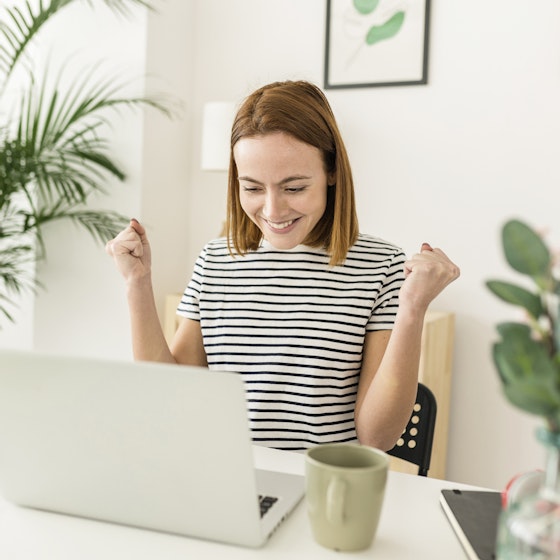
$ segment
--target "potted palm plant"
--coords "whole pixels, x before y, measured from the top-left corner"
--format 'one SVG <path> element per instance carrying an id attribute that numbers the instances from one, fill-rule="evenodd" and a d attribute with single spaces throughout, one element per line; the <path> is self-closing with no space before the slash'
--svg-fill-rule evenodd
<path id="1" fill-rule="evenodd" d="M 104 242 L 113 236 L 126 222 L 124 217 L 111 210 L 92 209 L 89 204 L 92 197 L 105 192 L 111 181 L 125 179 L 125 172 L 111 155 L 106 126 L 112 111 L 145 105 L 168 113 L 164 103 L 150 97 L 127 97 L 122 94 L 126 85 L 122 80 L 111 77 L 100 78 L 98 66 L 72 80 L 52 79 L 52 73 L 44 68 L 39 76 L 29 63 L 29 49 L 45 26 L 60 12 L 76 0 L 43 0 L 37 3 L 21 2 L 16 6 L 0 6 L 0 320 L 13 320 L 12 310 L 15 306 L 18 295 L 39 285 L 32 271 L 34 263 L 47 255 L 42 233 L 44 225 L 59 220 L 69 220 L 83 228 L 97 240 Z M 99 0 L 115 11 L 126 14 L 133 5 L 149 6 L 149 0 Z M 9 89 L 16 70 L 20 70 L 17 84 L 24 83 L 16 97 Z"/>
<path id="2" fill-rule="evenodd" d="M 503 322 L 496 327 L 500 338 L 493 345 L 493 359 L 500 378 L 505 396 L 516 407 L 542 418 L 543 424 L 537 431 L 537 438 L 545 446 L 547 456 L 542 488 L 535 494 L 509 504 L 501 517 L 498 538 L 498 558 L 512 560 L 531 558 L 558 558 L 560 554 L 560 436 L 560 330 L 559 317 L 560 283 L 558 267 L 552 252 L 541 236 L 525 222 L 516 219 L 507 221 L 502 230 L 502 240 L 505 257 L 509 265 L 526 279 L 525 285 L 499 280 L 490 280 L 485 284 L 497 296 L 504 301 L 519 307 L 524 311 L 524 319 L 516 322 Z"/>

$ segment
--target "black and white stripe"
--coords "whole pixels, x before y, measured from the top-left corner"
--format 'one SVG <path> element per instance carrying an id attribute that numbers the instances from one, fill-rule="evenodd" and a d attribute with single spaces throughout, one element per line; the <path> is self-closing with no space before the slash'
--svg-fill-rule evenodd
<path id="1" fill-rule="evenodd" d="M 177 311 L 180 315 L 200 321 L 209 368 L 242 373 L 246 383 L 248 407 L 254 443 L 282 449 L 301 450 L 320 443 L 355 441 L 354 408 L 361 364 L 363 343 L 366 331 L 391 329 L 398 304 L 398 292 L 403 280 L 404 255 L 401 249 L 381 239 L 361 234 L 342 265 L 328 267 L 329 258 L 324 251 L 303 246 L 287 251 L 277 250 L 265 243 L 256 251 L 235 259 L 229 254 L 225 238 L 208 243 L 197 260 L 192 277 Z"/>

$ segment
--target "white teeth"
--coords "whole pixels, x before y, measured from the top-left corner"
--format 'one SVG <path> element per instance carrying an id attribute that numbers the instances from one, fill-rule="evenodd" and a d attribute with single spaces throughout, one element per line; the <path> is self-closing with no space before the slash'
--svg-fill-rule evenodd
<path id="1" fill-rule="evenodd" d="M 270 226 L 274 228 L 275 229 L 284 229 L 290 226 L 295 220 L 292 220 L 288 221 L 280 223 L 268 222 Z"/>

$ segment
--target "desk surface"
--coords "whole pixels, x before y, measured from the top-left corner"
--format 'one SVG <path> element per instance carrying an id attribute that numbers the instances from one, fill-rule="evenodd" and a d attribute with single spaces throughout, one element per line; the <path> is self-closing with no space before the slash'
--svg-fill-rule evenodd
<path id="1" fill-rule="evenodd" d="M 374 557 L 378 560 L 424 558 L 447 560 L 466 557 L 439 504 L 439 493 L 442 488 L 466 487 L 454 483 L 390 471 L 383 509 L 376 539 L 371 549 L 361 552 L 344 554 L 328 550 L 315 543 L 311 534 L 303 501 L 263 547 L 255 550 L 215 543 L 18 507 L 0 499 L 0 558 L 15 560 L 153 560 L 157 558 L 172 560 L 223 558 L 230 560 L 258 557 L 285 559 L 343 558 Z M 304 457 L 300 454 L 255 447 L 255 459 L 258 467 L 302 474 L 304 470 Z"/>

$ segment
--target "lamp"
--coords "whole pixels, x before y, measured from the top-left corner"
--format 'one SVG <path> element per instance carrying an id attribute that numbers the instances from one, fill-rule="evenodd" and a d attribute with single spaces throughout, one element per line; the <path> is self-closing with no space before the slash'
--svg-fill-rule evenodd
<path id="1" fill-rule="evenodd" d="M 201 155 L 201 166 L 202 170 L 211 171 L 227 171 L 229 167 L 230 149 L 230 139 L 231 129 L 235 113 L 235 104 L 232 102 L 207 102 L 203 108 L 202 134 Z"/>

